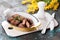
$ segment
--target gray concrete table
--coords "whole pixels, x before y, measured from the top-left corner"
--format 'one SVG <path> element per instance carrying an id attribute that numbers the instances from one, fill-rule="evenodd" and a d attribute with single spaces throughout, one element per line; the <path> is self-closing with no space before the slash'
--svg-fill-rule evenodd
<path id="1" fill-rule="evenodd" d="M 11 4 L 13 6 L 11 6 L 2 0 L 0 0 L 1 1 L 0 4 L 0 40 L 60 40 L 60 6 L 59 9 L 56 11 L 51 11 L 53 10 L 47 11 L 50 12 L 52 14 L 54 12 L 56 13 L 55 17 L 59 24 L 59 26 L 58 26 L 52 31 L 47 30 L 47 33 L 43 35 L 42 36 L 41 31 L 35 32 L 30 34 L 24 35 L 17 37 L 12 38 L 12 37 L 7 36 L 7 35 L 1 25 L 1 23 L 4 19 L 4 16 L 3 11 L 7 9 L 8 8 L 13 8 L 15 12 L 16 11 L 19 11 L 26 12 L 26 8 L 27 10 L 26 6 L 21 4 L 21 0 L 7 0 L 7 2 Z M 19 8 L 16 9 L 17 6 Z M 14 7 L 15 7 L 16 8 L 14 8 Z M 6 1 L 6 0 L 5 0 L 5 1 Z"/>

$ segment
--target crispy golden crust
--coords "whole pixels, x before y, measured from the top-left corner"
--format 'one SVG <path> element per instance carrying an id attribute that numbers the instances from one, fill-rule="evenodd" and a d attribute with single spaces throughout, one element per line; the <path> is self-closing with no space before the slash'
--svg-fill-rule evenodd
<path id="1" fill-rule="evenodd" d="M 36 28 L 35 27 L 31 28 L 24 28 L 14 27 L 14 29 L 19 30 L 24 32 L 28 32 L 36 30 Z"/>
<path id="2" fill-rule="evenodd" d="M 25 32 L 29 32 L 32 31 L 37 30 L 37 28 L 42 24 L 38 24 L 37 27 L 33 26 L 32 28 L 21 28 L 14 26 L 10 24 L 10 26 L 17 30 Z"/>
<path id="3" fill-rule="evenodd" d="M 24 32 L 28 32 L 33 31 L 37 29 L 36 27 L 28 28 L 21 28 L 14 26 L 10 24 L 10 26 L 17 30 L 23 31 Z"/>

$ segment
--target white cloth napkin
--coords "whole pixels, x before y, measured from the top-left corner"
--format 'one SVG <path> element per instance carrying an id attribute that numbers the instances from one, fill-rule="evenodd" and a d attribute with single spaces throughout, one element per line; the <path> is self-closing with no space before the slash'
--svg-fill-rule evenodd
<path id="1" fill-rule="evenodd" d="M 58 25 L 58 23 L 54 18 L 53 14 L 51 15 L 48 13 L 44 11 L 45 3 L 46 2 L 42 2 L 42 1 L 38 3 L 39 11 L 35 14 L 34 15 L 36 18 L 40 20 L 41 24 L 41 28 L 39 29 L 43 29 L 42 32 L 44 30 L 45 27 L 47 29 L 48 27 L 49 29 L 50 27 L 51 32 L 54 28 L 54 27 Z M 47 27 L 46 26 L 49 21 L 49 25 Z M 53 20 L 50 19 L 53 17 Z M 51 20 L 51 21 L 50 22 L 50 20 Z M 44 33 L 42 33 L 42 34 L 43 34 Z"/>

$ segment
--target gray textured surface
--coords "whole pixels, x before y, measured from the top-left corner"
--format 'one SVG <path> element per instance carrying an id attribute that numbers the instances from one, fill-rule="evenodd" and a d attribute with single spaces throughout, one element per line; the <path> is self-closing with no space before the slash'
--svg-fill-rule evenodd
<path id="1" fill-rule="evenodd" d="M 14 38 L 10 37 L 6 35 L 5 31 L 4 31 L 4 29 L 1 27 L 1 23 L 4 20 L 4 15 L 3 12 L 4 10 L 6 10 L 7 8 L 11 8 L 14 9 L 14 11 L 22 11 L 22 12 L 25 12 L 26 11 L 26 6 L 21 4 L 21 0 L 7 0 L 8 3 L 4 2 L 3 0 L 0 0 L 0 40 L 60 40 L 60 6 L 59 9 L 57 11 L 55 11 L 56 12 L 56 15 L 55 16 L 56 19 L 59 22 L 59 26 L 52 31 L 47 30 L 47 33 L 44 35 L 41 34 L 40 31 L 34 33 L 28 34 L 27 35 L 23 35 L 24 36 L 14 37 Z M 51 11 L 51 10 L 47 12 L 50 12 L 50 13 L 54 12 L 54 11 Z M 10 3 L 8 4 L 8 3 Z M 9 5 L 9 4 L 11 4 Z M 11 5 L 13 5 L 11 6 Z M 17 8 L 17 7 L 19 7 Z M 6 0 L 5 1 L 6 1 Z"/>

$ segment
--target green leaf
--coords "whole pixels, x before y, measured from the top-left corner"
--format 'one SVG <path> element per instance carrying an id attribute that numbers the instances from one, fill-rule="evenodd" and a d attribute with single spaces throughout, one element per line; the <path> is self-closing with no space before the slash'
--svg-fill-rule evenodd
<path id="1" fill-rule="evenodd" d="M 50 0 L 42 0 L 48 4 L 52 1 Z"/>
<path id="2" fill-rule="evenodd" d="M 44 0 L 36 0 L 37 2 L 42 1 Z"/>
<path id="3" fill-rule="evenodd" d="M 50 0 L 36 0 L 37 2 L 42 1 L 46 2 L 48 4 L 52 1 Z"/>
<path id="4" fill-rule="evenodd" d="M 60 3 L 60 0 L 57 1 Z"/>

